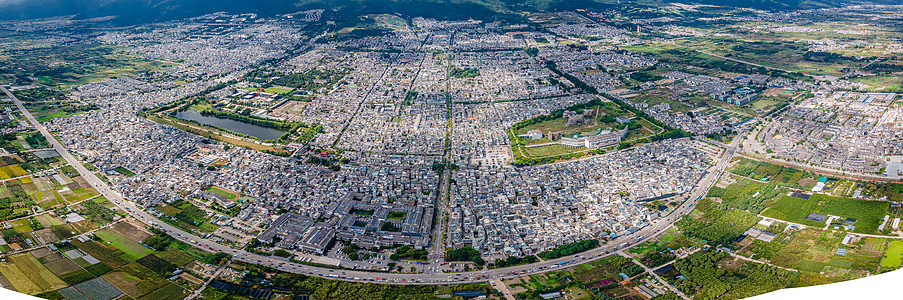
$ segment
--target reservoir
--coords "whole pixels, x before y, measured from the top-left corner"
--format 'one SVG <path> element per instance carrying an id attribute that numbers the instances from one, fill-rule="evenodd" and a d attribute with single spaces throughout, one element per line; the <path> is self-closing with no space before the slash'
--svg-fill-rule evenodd
<path id="1" fill-rule="evenodd" d="M 261 140 L 278 140 L 286 131 L 256 125 L 240 121 L 215 117 L 216 116 L 204 116 L 194 109 L 176 113 L 177 118 L 185 120 L 195 121 L 202 124 L 214 126 L 251 136 L 256 137 Z"/>

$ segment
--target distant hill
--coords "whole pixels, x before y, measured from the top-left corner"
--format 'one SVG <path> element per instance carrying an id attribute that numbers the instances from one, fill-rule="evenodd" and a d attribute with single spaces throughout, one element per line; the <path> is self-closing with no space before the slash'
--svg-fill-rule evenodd
<path id="1" fill-rule="evenodd" d="M 117 16 L 112 22 L 118 25 L 136 24 L 185 18 L 218 11 L 236 13 L 251 12 L 266 16 L 314 8 L 339 9 L 350 14 L 375 13 L 398 13 L 405 16 L 422 16 L 440 19 L 458 19 L 466 17 L 488 20 L 514 16 L 521 11 L 568 10 L 573 8 L 617 5 L 618 0 L 0 0 L 0 20 L 30 19 L 72 15 L 82 19 L 107 16 Z M 674 2 L 706 4 L 735 7 L 745 7 L 774 10 L 827 7 L 849 3 L 849 0 L 621 0 L 621 5 L 633 4 L 655 6 Z M 879 3 L 895 3 L 899 0 L 870 0 Z"/>

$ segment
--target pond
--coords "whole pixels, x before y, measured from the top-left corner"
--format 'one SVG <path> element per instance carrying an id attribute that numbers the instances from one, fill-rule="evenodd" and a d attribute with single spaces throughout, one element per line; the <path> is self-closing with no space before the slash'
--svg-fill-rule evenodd
<path id="1" fill-rule="evenodd" d="M 176 113 L 177 118 L 185 120 L 195 121 L 202 124 L 214 126 L 250 136 L 256 137 L 261 140 L 278 140 L 286 131 L 276 129 L 252 124 L 240 121 L 215 117 L 216 116 L 204 116 L 194 109 Z"/>

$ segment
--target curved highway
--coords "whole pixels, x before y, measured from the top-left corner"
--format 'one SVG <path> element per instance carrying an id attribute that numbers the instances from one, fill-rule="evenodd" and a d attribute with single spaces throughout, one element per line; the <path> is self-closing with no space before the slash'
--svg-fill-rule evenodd
<path id="1" fill-rule="evenodd" d="M 392 273 L 331 269 L 290 262 L 284 258 L 259 255 L 226 246 L 210 241 L 158 220 L 132 202 L 128 201 L 89 171 L 69 153 L 67 149 L 50 134 L 45 127 L 28 112 L 17 98 L 4 87 L 0 86 L 28 120 L 78 173 L 102 195 L 128 213 L 131 217 L 168 232 L 172 237 L 208 252 L 223 252 L 231 254 L 235 260 L 264 265 L 288 272 L 349 281 L 390 283 L 397 284 L 451 284 L 481 282 L 502 278 L 510 278 L 539 273 L 600 259 L 653 238 L 664 231 L 683 216 L 692 211 L 698 199 L 704 196 L 724 170 L 729 160 L 734 154 L 740 141 L 744 135 L 738 134 L 716 163 L 693 188 L 687 197 L 687 201 L 669 215 L 658 219 L 631 235 L 618 238 L 600 247 L 574 255 L 529 264 L 483 271 L 452 273 L 431 272 L 421 273 Z"/>

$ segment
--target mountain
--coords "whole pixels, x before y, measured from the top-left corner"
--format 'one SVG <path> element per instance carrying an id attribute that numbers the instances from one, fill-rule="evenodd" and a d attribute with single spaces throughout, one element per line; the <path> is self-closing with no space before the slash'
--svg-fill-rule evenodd
<path id="1" fill-rule="evenodd" d="M 113 23 L 120 25 L 136 24 L 185 18 L 220 11 L 235 13 L 255 13 L 265 16 L 315 8 L 340 9 L 351 14 L 374 13 L 397 13 L 407 16 L 422 16 L 443 19 L 458 19 L 465 17 L 490 20 L 506 15 L 514 15 L 523 11 L 568 10 L 568 9 L 632 4 L 653 6 L 662 5 L 674 2 L 704 4 L 733 7 L 745 7 L 772 10 L 827 7 L 851 3 L 847 0 L 401 0 L 400 0 L 0 0 L 0 20 L 30 19 L 72 15 L 80 19 L 109 16 L 115 16 Z M 900 0 L 871 0 L 878 3 L 893 3 Z"/>

